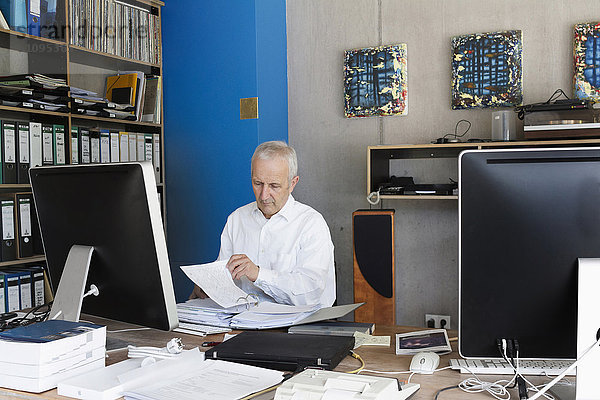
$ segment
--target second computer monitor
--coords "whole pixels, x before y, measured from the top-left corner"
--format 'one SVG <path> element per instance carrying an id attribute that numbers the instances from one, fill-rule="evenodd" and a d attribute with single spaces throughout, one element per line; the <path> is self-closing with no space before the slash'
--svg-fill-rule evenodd
<path id="1" fill-rule="evenodd" d="M 578 149 L 534 149 L 465 151 L 459 159 L 459 349 L 462 356 L 478 358 L 500 357 L 496 339 L 517 339 L 521 357 L 533 359 L 576 359 L 577 329 L 577 258 L 600 258 L 600 148 L 582 148 Z"/>
<path id="2" fill-rule="evenodd" d="M 172 280 L 155 179 L 152 167 L 149 163 L 125 163 L 119 164 L 77 165 L 32 168 L 30 172 L 32 188 L 43 240 L 51 284 L 56 291 L 68 254 L 73 245 L 94 246 L 86 287 L 94 283 L 100 290 L 99 296 L 87 296 L 83 301 L 82 312 L 121 321 L 167 330 L 174 328 L 178 324 Z"/>

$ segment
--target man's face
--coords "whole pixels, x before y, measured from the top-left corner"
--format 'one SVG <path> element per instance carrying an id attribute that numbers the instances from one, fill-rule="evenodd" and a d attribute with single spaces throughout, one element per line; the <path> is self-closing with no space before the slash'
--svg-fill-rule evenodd
<path id="1" fill-rule="evenodd" d="M 287 161 L 281 158 L 275 158 L 273 159 L 256 159 L 252 166 L 252 185 L 258 207 L 267 219 L 281 210 L 298 181 L 298 176 L 294 177 L 290 183 L 288 180 L 288 166 Z"/>

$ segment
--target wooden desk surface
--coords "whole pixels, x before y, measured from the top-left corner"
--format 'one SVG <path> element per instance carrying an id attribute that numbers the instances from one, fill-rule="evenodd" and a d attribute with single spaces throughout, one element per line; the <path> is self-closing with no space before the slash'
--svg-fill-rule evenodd
<path id="1" fill-rule="evenodd" d="M 224 334 L 212 335 L 203 337 L 175 332 L 167 332 L 151 329 L 117 332 L 113 331 L 137 327 L 130 324 L 90 317 L 94 322 L 107 325 L 109 337 L 127 341 L 134 345 L 162 347 L 173 337 L 180 337 L 186 349 L 198 347 L 205 341 L 221 341 Z M 382 371 L 407 371 L 411 360 L 411 356 L 395 356 L 395 333 L 408 332 L 425 328 L 418 328 L 395 326 L 378 326 L 375 331 L 375 335 L 391 335 L 391 343 L 390 347 L 378 346 L 362 346 L 354 351 L 363 358 L 367 369 Z M 411 400 L 431 400 L 440 389 L 456 385 L 470 376 L 448 369 L 429 375 L 414 374 L 410 381 L 421 385 L 421 389 L 411 397 Z M 69 399 L 56 394 L 56 389 L 38 394 L 27 393 L 0 388 L 0 399 L 22 400 L 45 399 Z M 489 399 L 493 398 L 488 393 L 468 394 L 459 389 L 453 389 L 442 392 L 439 396 L 439 400 Z M 334 369 L 341 372 L 354 370 L 360 366 L 360 361 L 348 356 Z M 107 365 L 122 361 L 127 358 L 127 351 L 124 349 L 108 352 L 106 361 Z M 449 359 L 458 357 L 456 350 L 457 341 L 452 342 L 453 353 L 441 357 L 440 368 L 449 365 Z M 410 375 L 406 374 L 384 375 L 385 376 L 397 378 L 401 381 L 405 381 Z M 503 376 L 479 376 L 481 378 L 491 382 L 504 378 Z M 549 379 L 532 376 L 531 380 L 536 384 L 545 383 Z M 258 400 L 272 399 L 275 391 L 254 398 Z M 511 389 L 511 398 L 518 398 L 517 389 Z M 449 337 L 456 336 L 456 331 L 449 331 Z M 365 375 L 378 375 L 365 372 Z M 201 351 L 207 349 L 200 347 Z"/>

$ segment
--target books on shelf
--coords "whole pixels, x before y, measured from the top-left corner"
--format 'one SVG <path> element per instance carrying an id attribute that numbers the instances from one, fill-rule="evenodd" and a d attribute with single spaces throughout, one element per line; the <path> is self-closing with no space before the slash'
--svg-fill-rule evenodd
<path id="1" fill-rule="evenodd" d="M 106 327 L 85 322 L 76 322 L 57 320 L 49 320 L 0 332 L 0 386 L 20 390 L 39 393 L 56 387 L 60 381 L 85 372 L 104 367 L 106 335 Z"/>
<path id="2" fill-rule="evenodd" d="M 87 0 L 72 0 L 71 5 L 71 20 L 72 32 L 77 32 L 71 36 L 71 44 L 93 50 L 154 64 L 160 64 L 160 27 L 157 9 L 138 3 L 140 5 L 131 5 L 120 1 L 104 0 L 91 1 Z"/>

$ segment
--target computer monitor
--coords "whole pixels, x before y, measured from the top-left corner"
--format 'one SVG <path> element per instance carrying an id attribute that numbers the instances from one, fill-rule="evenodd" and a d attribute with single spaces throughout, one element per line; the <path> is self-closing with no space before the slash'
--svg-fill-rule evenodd
<path id="1" fill-rule="evenodd" d="M 170 330 L 178 325 L 174 292 L 154 173 L 150 162 L 130 163 L 74 165 L 30 168 L 31 185 L 40 226 L 51 286 L 55 289 L 68 292 L 67 301 L 62 301 L 65 310 L 71 302 L 80 301 L 83 283 L 87 274 L 86 291 L 92 283 L 98 287 L 100 295 L 85 297 L 81 311 L 88 314 L 164 330 Z M 73 246 L 77 249 L 83 246 L 93 246 L 88 274 L 85 261 L 70 264 L 71 271 L 61 280 L 65 262 Z M 50 313 L 59 319 L 64 310 L 56 310 L 58 295 Z M 79 313 L 77 309 L 75 320 Z"/>
<path id="2" fill-rule="evenodd" d="M 500 358 L 496 339 L 518 339 L 521 359 L 575 359 L 577 354 L 577 258 L 600 258 L 600 148 L 527 149 L 464 151 L 459 157 L 459 353 L 465 358 Z"/>

